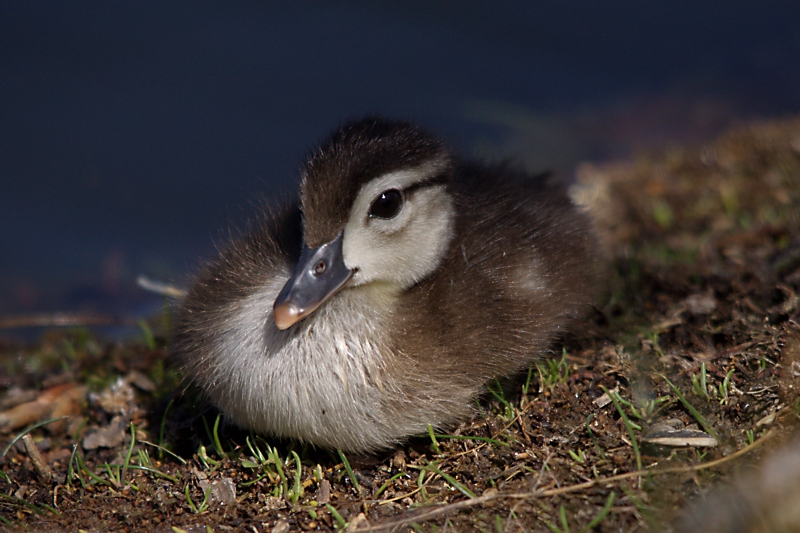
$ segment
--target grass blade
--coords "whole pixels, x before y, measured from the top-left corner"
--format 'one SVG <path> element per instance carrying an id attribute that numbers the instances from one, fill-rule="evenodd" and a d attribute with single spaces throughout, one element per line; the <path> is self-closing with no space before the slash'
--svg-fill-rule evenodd
<path id="1" fill-rule="evenodd" d="M 131 436 L 131 440 L 129 448 L 122 467 L 122 472 L 120 477 L 120 481 L 123 486 L 124 484 L 135 444 L 136 442 L 135 428 L 133 423 L 131 421 L 130 428 Z"/>
<path id="2" fill-rule="evenodd" d="M 634 454 L 637 467 L 637 470 L 643 470 L 642 463 L 637 440 L 631 423 L 623 409 L 616 394 L 611 392 L 601 384 L 600 387 L 604 392 L 613 402 L 622 419 L 630 438 Z"/>
<path id="3" fill-rule="evenodd" d="M 338 455 L 344 466 L 349 477 L 359 496 L 361 495 L 361 490 L 360 486 L 352 469 L 347 459 L 341 450 L 337 449 Z"/>
<path id="4" fill-rule="evenodd" d="M 661 375 L 661 376 L 667 383 L 684 406 L 692 415 L 709 435 L 710 435 L 718 442 L 721 440 L 716 432 L 707 421 L 685 398 L 677 387 L 665 376 Z"/>
<path id="5" fill-rule="evenodd" d="M 472 499 L 476 498 L 478 496 L 464 485 L 448 474 L 441 471 L 435 464 L 432 463 L 425 466 L 424 469 L 441 477 L 464 495 Z"/>
<path id="6" fill-rule="evenodd" d="M 600 513 L 585 526 L 582 528 L 580 533 L 585 533 L 591 530 L 601 522 L 610 512 L 614 501 L 616 496 L 616 493 L 612 491 L 609 496 L 603 508 Z"/>
<path id="7" fill-rule="evenodd" d="M 431 424 L 428 424 L 428 432 L 431 439 L 432 445 L 433 450 L 436 455 L 441 454 L 441 451 L 438 445 L 438 443 L 435 436 L 433 428 Z"/>
<path id="8" fill-rule="evenodd" d="M 334 518 L 336 521 L 339 529 L 344 529 L 347 527 L 347 523 L 338 511 L 330 504 L 326 502 L 325 506 Z"/>
<path id="9" fill-rule="evenodd" d="M 23 437 L 32 431 L 38 428 L 46 425 L 56 421 L 62 420 L 68 418 L 68 416 L 61 416 L 63 417 L 54 418 L 39 422 L 30 426 L 21 432 L 13 438 L 3 451 L 2 456 L 5 456 L 16 443 L 18 441 Z"/>

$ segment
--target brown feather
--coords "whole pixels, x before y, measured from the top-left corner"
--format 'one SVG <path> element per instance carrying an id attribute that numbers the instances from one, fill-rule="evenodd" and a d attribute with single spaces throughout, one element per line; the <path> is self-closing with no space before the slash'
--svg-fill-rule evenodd
<path id="1" fill-rule="evenodd" d="M 515 373 L 547 354 L 552 342 L 566 331 L 593 301 L 602 282 L 597 240 L 588 217 L 571 202 L 562 188 L 503 166 L 489 167 L 453 159 L 436 139 L 410 124 L 370 118 L 344 126 L 315 153 L 304 168 L 300 204 L 266 216 L 204 268 L 182 306 L 176 328 L 176 350 L 189 376 L 240 425 L 325 446 L 364 452 L 389 447 L 430 424 L 441 428 L 469 416 L 473 400 L 490 379 Z M 432 160 L 441 162 L 437 183 L 452 200 L 455 212 L 454 234 L 437 268 L 430 275 L 386 301 L 373 298 L 365 287 L 343 289 L 311 315 L 282 333 L 274 328 L 269 299 L 292 273 L 304 241 L 310 248 L 328 242 L 343 230 L 355 200 L 365 183 L 393 171 L 418 167 Z"/>

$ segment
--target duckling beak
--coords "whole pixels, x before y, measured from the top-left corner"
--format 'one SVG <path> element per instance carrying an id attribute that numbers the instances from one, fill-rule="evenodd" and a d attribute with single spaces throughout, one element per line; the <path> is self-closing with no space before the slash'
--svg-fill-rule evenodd
<path id="1" fill-rule="evenodd" d="M 342 247 L 343 234 L 341 232 L 335 239 L 314 249 L 304 247 L 294 273 L 282 289 L 274 302 L 273 313 L 276 326 L 281 330 L 285 330 L 314 311 L 343 287 L 346 282 L 352 277 L 353 271 L 347 268 L 344 263 Z"/>

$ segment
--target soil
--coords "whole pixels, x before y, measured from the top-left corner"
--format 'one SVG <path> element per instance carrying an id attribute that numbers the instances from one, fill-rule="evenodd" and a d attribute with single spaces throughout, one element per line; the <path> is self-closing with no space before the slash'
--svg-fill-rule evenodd
<path id="1" fill-rule="evenodd" d="M 348 457 L 287 442 L 268 441 L 226 425 L 179 378 L 169 360 L 169 312 L 143 329 L 143 341 L 125 344 L 103 343 L 84 329 L 52 330 L 33 346 L 0 341 L 0 447 L 0 529 L 42 531 L 239 531 L 276 532 L 345 529 L 349 531 L 518 531 L 781 530 L 797 526 L 800 497 L 800 445 L 791 441 L 800 410 L 800 118 L 743 127 L 704 147 L 674 148 L 618 164 L 582 166 L 575 194 L 594 214 L 611 263 L 608 300 L 528 374 L 495 385 L 476 410 L 475 418 L 443 435 L 414 437 L 402 448 L 377 457 Z"/>

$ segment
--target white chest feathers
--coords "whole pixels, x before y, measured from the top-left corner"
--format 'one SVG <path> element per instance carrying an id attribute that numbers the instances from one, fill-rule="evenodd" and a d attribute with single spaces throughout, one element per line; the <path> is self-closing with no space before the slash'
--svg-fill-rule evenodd
<path id="1" fill-rule="evenodd" d="M 385 362 L 391 354 L 380 332 L 385 332 L 386 314 L 376 310 L 374 291 L 361 289 L 343 291 L 306 320 L 285 331 L 278 331 L 271 317 L 272 303 L 281 287 L 276 280 L 257 293 L 238 302 L 229 310 L 226 327 L 216 340 L 209 359 L 211 370 L 207 389 L 216 404 L 242 426 L 270 434 L 292 437 L 327 447 L 349 449 L 370 448 L 393 441 L 401 428 L 387 426 L 387 417 L 381 415 L 388 396 L 396 387 L 388 378 Z"/>

